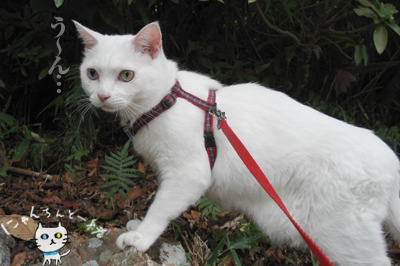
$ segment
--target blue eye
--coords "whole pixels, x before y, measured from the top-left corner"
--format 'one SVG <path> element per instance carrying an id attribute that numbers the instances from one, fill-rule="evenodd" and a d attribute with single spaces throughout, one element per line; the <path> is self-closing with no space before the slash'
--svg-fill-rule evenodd
<path id="1" fill-rule="evenodd" d="M 45 240 L 48 239 L 49 236 L 47 234 L 43 234 L 42 236 L 41 234 L 41 238 Z"/>
<path id="2" fill-rule="evenodd" d="M 88 79 L 94 80 L 98 79 L 98 74 L 96 70 L 91 68 L 87 69 L 87 76 L 90 78 Z"/>

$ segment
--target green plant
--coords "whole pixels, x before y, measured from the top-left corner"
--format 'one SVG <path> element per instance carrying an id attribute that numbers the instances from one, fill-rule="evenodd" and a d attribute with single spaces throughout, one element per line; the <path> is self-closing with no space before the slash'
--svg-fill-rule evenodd
<path id="1" fill-rule="evenodd" d="M 109 179 L 114 179 L 107 183 L 102 186 L 104 188 L 113 187 L 106 195 L 101 201 L 109 198 L 114 197 L 117 192 L 121 194 L 125 199 L 129 199 L 125 191 L 131 192 L 131 190 L 127 185 L 136 185 L 136 183 L 127 178 L 134 178 L 138 177 L 138 170 L 133 168 L 128 168 L 137 162 L 133 160 L 134 156 L 129 156 L 128 149 L 131 143 L 130 140 L 128 140 L 121 151 L 117 151 L 117 154 L 111 152 L 111 156 L 107 156 L 106 159 L 107 163 L 111 166 L 101 166 L 112 173 L 106 174 L 102 174 L 101 177 Z"/>
<path id="2" fill-rule="evenodd" d="M 111 240 L 103 234 L 108 231 L 102 227 L 97 225 L 98 218 L 83 222 L 85 223 L 77 223 L 78 227 L 86 232 L 90 232 L 91 234 L 95 234 L 97 238 L 102 238 L 107 240 Z"/>
<path id="3" fill-rule="evenodd" d="M 245 233 L 239 233 L 237 232 L 230 235 L 225 231 L 222 235 L 222 239 L 212 253 L 212 255 L 208 261 L 206 265 L 213 265 L 218 258 L 220 256 L 225 253 L 229 253 L 225 256 L 225 260 L 231 256 L 232 256 L 234 261 L 237 265 L 241 265 L 238 255 L 236 250 L 242 250 L 240 251 L 249 250 L 254 253 L 254 248 L 257 248 L 259 240 L 266 237 L 262 234 L 259 230 L 257 234 L 249 235 Z M 226 246 L 225 250 L 222 249 Z"/>
<path id="4" fill-rule="evenodd" d="M 223 210 L 219 205 L 205 197 L 204 197 L 197 202 L 197 206 L 202 210 L 201 218 L 205 217 L 203 216 L 211 215 L 214 220 L 218 220 L 217 215 L 216 217 L 217 214 L 222 212 Z"/>
<path id="5" fill-rule="evenodd" d="M 373 35 L 373 39 L 376 50 L 380 54 L 384 51 L 387 45 L 388 37 L 388 33 L 386 27 L 390 28 L 400 36 L 400 27 L 395 23 L 393 15 L 399 12 L 398 11 L 393 4 L 387 4 L 383 3 L 376 0 L 372 3 L 367 0 L 356 0 L 363 5 L 354 9 L 357 15 L 364 16 L 368 18 L 373 19 L 373 22 L 377 25 L 374 31 Z"/>
<path id="6" fill-rule="evenodd" d="M 79 163 L 80 166 L 81 164 L 81 158 L 86 155 L 91 151 L 87 150 L 83 150 L 79 149 L 74 145 L 72 145 L 72 150 L 73 154 L 67 157 L 64 161 L 71 161 L 75 163 Z"/>

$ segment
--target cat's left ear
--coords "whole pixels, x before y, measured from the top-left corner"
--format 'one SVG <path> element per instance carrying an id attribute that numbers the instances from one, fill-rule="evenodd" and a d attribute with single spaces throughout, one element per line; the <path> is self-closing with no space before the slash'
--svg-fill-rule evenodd
<path id="1" fill-rule="evenodd" d="M 60 220 L 58 226 L 58 227 L 62 227 L 61 222 Z"/>
<path id="2" fill-rule="evenodd" d="M 139 32 L 135 37 L 133 41 L 134 49 L 143 53 L 151 56 L 154 60 L 162 50 L 162 37 L 160 28 L 158 22 L 154 22 L 147 25 L 139 31 Z"/>

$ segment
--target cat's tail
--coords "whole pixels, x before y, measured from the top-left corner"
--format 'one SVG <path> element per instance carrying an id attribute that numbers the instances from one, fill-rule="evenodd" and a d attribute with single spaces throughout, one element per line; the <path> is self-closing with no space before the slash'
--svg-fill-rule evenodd
<path id="1" fill-rule="evenodd" d="M 395 240 L 400 241 L 400 192 L 396 192 L 398 193 L 392 193 L 392 196 L 389 202 L 388 217 L 385 223 L 392 235 Z"/>
<path id="2" fill-rule="evenodd" d="M 69 249 L 68 251 L 60 255 L 61 257 L 65 256 L 69 254 L 71 250 Z"/>

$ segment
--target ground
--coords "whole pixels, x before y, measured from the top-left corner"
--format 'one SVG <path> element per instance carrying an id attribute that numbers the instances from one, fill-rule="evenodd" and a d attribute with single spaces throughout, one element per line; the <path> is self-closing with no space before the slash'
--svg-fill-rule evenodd
<path id="1" fill-rule="evenodd" d="M 107 166 L 106 154 L 115 153 L 123 148 L 115 148 L 108 151 L 97 153 L 99 155 L 76 164 L 73 172 L 60 170 L 61 175 L 54 174 L 46 180 L 43 176 L 36 177 L 26 174 L 9 171 L 7 177 L 0 177 L 0 215 L 6 215 L 17 214 L 32 217 L 36 222 L 40 222 L 45 226 L 54 227 L 60 219 L 69 232 L 76 232 L 80 234 L 91 234 L 79 228 L 77 224 L 83 222 L 82 218 L 89 219 L 98 218 L 96 224 L 104 228 L 124 227 L 126 222 L 133 217 L 144 216 L 149 207 L 158 185 L 155 175 L 139 157 L 133 168 L 139 169 L 139 177 L 132 179 L 135 183 L 127 194 L 130 200 L 127 200 L 119 194 L 115 194 L 115 202 L 108 199 L 100 202 L 113 187 L 101 187 L 111 180 L 101 177 L 109 172 L 101 166 Z M 249 219 L 238 214 L 220 210 L 210 202 L 204 201 L 203 205 L 191 207 L 172 223 L 164 233 L 163 237 L 173 237 L 180 241 L 185 248 L 188 257 L 190 256 L 193 265 L 203 265 L 217 252 L 218 246 L 220 251 L 216 265 L 235 265 L 235 259 L 236 255 L 242 265 L 313 265 L 311 256 L 309 252 L 302 252 L 285 247 L 277 247 L 266 237 L 261 238 L 242 249 L 238 248 L 228 249 L 240 244 L 243 237 L 257 237 L 258 233 L 257 229 Z M 399 244 L 391 239 L 390 235 L 386 234 L 392 265 L 400 265 L 400 249 Z M 18 251 L 12 250 L 12 259 L 21 249 L 21 242 L 28 246 L 32 246 L 32 241 L 18 240 Z M 26 170 L 27 162 L 13 163 L 13 167 Z"/>

